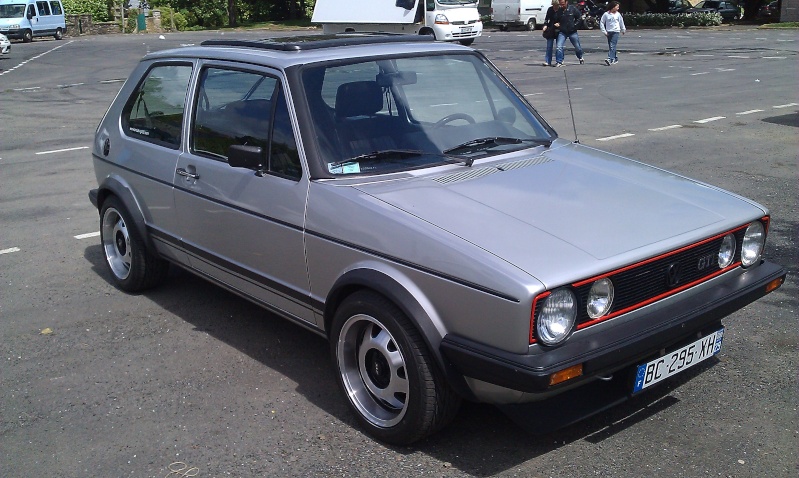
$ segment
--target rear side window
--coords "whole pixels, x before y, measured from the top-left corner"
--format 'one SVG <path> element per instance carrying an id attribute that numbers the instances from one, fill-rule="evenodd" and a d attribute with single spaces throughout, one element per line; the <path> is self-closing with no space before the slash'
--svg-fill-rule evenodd
<path id="1" fill-rule="evenodd" d="M 301 178 L 301 168 L 297 148 L 285 98 L 278 78 L 256 72 L 209 67 L 201 72 L 196 102 L 195 115 L 192 126 L 191 152 L 227 162 L 228 148 L 233 145 L 256 146 L 262 148 L 265 168 L 268 172 L 294 179 Z"/>
<path id="2" fill-rule="evenodd" d="M 186 94 L 192 71 L 192 65 L 170 64 L 155 66 L 149 71 L 128 100 L 122 112 L 122 128 L 127 135 L 173 149 L 178 149 L 181 143 L 182 129 Z"/>
<path id="3" fill-rule="evenodd" d="M 63 14 L 60 3 L 59 2 L 51 1 L 50 4 L 53 16 L 54 15 L 61 15 Z"/>
<path id="4" fill-rule="evenodd" d="M 50 15 L 50 10 L 49 3 L 46 1 L 40 1 L 36 2 L 37 9 L 39 13 L 40 16 L 45 16 Z"/>

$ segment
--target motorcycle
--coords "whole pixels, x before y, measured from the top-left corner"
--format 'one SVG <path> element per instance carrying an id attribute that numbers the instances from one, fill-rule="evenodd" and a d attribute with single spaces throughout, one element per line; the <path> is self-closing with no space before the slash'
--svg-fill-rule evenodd
<path id="1" fill-rule="evenodd" d="M 580 24 L 581 28 L 590 30 L 598 27 L 599 21 L 605 10 L 604 6 L 597 3 L 592 0 L 581 0 L 576 4 L 581 14 L 581 19 Z"/>

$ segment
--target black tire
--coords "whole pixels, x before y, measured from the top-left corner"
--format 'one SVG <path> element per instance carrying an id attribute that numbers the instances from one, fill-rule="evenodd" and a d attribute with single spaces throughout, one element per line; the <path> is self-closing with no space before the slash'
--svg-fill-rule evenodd
<path id="1" fill-rule="evenodd" d="M 467 39 L 461 40 L 459 41 L 461 45 L 468 46 L 469 46 L 473 43 L 475 39 L 473 38 L 469 38 L 471 39 Z"/>
<path id="2" fill-rule="evenodd" d="M 57 28 L 57 29 L 54 35 L 54 39 L 57 40 L 62 40 L 63 38 L 63 32 L 61 28 Z"/>
<path id="3" fill-rule="evenodd" d="M 353 294 L 341 304 L 333 320 L 330 339 L 331 353 L 339 384 L 363 429 L 378 440 L 395 445 L 406 445 L 423 438 L 445 426 L 453 419 L 460 405 L 460 399 L 446 382 L 443 375 L 434 361 L 421 335 L 408 318 L 391 301 L 371 291 L 363 290 Z"/>
<path id="4" fill-rule="evenodd" d="M 536 22 L 534 18 L 530 18 L 527 23 L 526 26 L 526 30 L 529 31 L 534 31 L 536 28 Z"/>
<path id="5" fill-rule="evenodd" d="M 120 200 L 114 196 L 110 196 L 103 202 L 100 213 L 100 221 L 101 243 L 108 268 L 115 284 L 121 289 L 128 292 L 136 292 L 157 286 L 164 280 L 168 272 L 169 263 L 147 250 L 145 243 L 133 222 L 130 214 Z"/>
<path id="6" fill-rule="evenodd" d="M 32 42 L 33 38 L 32 34 L 32 30 L 26 29 L 23 33 L 22 38 L 24 43 L 27 43 Z"/>

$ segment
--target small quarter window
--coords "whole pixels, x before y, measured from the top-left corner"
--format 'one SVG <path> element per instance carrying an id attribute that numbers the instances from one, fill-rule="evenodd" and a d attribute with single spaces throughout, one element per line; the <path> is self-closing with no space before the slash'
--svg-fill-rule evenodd
<path id="1" fill-rule="evenodd" d="M 51 1 L 50 4 L 51 9 L 53 15 L 62 15 L 63 13 L 60 3 L 56 1 Z"/>
<path id="2" fill-rule="evenodd" d="M 185 98 L 192 69 L 190 65 L 177 65 L 172 64 L 156 66 L 151 69 L 127 101 L 122 114 L 122 126 L 125 133 L 130 136 L 174 149 L 178 149 L 181 143 Z"/>

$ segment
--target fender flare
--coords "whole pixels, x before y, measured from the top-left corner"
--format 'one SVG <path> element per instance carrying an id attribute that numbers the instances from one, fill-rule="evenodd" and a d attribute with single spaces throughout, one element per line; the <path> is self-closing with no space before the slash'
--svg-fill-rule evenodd
<path id="1" fill-rule="evenodd" d="M 324 327 L 330 341 L 330 325 L 338 307 L 347 297 L 357 290 L 370 289 L 392 301 L 408 318 L 420 332 L 429 350 L 449 384 L 458 394 L 467 399 L 475 399 L 462 374 L 457 371 L 441 353 L 441 344 L 446 332 L 442 323 L 430 304 L 422 305 L 425 297 L 421 291 L 415 296 L 409 289 L 415 285 L 406 278 L 407 285 L 387 272 L 370 268 L 357 268 L 349 271 L 339 277 L 330 290 L 324 308 Z"/>
<path id="2" fill-rule="evenodd" d="M 130 215 L 133 222 L 133 226 L 144 241 L 148 250 L 155 251 L 157 250 L 148 231 L 142 210 L 138 201 L 127 185 L 119 178 L 115 176 L 109 176 L 104 179 L 97 191 L 97 202 L 98 214 L 101 214 L 102 210 L 103 204 L 108 197 L 112 195 L 117 197 L 122 203 L 126 210 Z"/>

